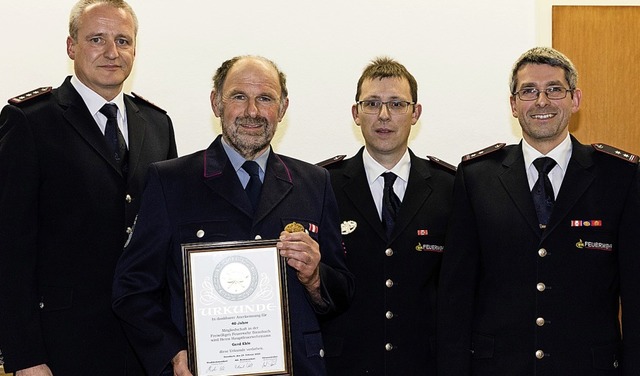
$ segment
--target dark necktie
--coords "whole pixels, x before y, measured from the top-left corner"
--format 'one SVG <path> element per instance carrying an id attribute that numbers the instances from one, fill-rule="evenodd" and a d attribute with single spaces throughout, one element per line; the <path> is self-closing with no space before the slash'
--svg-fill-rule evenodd
<path id="1" fill-rule="evenodd" d="M 122 134 L 119 129 L 117 122 L 117 107 L 115 104 L 107 103 L 99 110 L 107 119 L 105 131 L 105 138 L 110 152 L 123 173 L 126 174 L 127 166 L 127 148 Z"/>
<path id="2" fill-rule="evenodd" d="M 245 192 L 246 192 L 251 202 L 252 206 L 255 212 L 258 205 L 260 195 L 261 191 L 262 183 L 259 176 L 259 165 L 255 161 L 251 161 L 247 160 L 249 161 L 245 161 L 242 167 L 250 176 L 250 178 L 245 188 Z"/>
<path id="3" fill-rule="evenodd" d="M 393 185 L 397 177 L 393 172 L 387 172 L 382 174 L 384 181 L 382 209 L 382 222 L 386 232 L 387 238 L 390 238 L 400 206 L 400 200 L 393 190 Z"/>
<path id="4" fill-rule="evenodd" d="M 555 202 L 553 188 L 549 179 L 548 174 L 556 164 L 554 159 L 547 157 L 535 159 L 533 163 L 539 174 L 538 178 L 532 190 L 532 195 L 536 211 L 540 224 L 540 228 L 544 229 L 548 223 Z"/>

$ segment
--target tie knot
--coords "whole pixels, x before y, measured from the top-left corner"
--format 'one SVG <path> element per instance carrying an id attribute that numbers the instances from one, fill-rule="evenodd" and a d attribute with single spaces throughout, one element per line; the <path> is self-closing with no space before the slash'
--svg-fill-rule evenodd
<path id="1" fill-rule="evenodd" d="M 259 177 L 259 166 L 257 162 L 248 160 L 243 163 L 242 168 L 251 176 Z"/>
<path id="2" fill-rule="evenodd" d="M 382 175 L 384 179 L 384 186 L 385 188 L 392 187 L 397 177 L 397 175 L 391 172 L 386 172 L 382 174 Z"/>
<path id="3" fill-rule="evenodd" d="M 108 119 L 112 118 L 116 118 L 117 114 L 117 109 L 118 111 L 117 105 L 111 103 L 107 103 L 98 111 L 107 117 Z"/>
<path id="4" fill-rule="evenodd" d="M 541 157 L 533 161 L 533 163 L 535 167 L 540 174 L 548 174 L 553 168 L 556 164 L 555 160 L 549 157 Z"/>

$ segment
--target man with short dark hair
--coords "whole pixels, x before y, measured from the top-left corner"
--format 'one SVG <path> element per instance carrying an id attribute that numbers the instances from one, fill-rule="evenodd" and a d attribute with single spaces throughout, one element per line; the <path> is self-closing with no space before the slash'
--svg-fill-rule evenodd
<path id="1" fill-rule="evenodd" d="M 357 84 L 356 101 L 351 110 L 355 122 L 362 132 L 366 145 L 352 158 L 328 165 L 340 211 L 343 239 L 347 253 L 347 265 L 356 277 L 357 285 L 353 303 L 347 312 L 323 323 L 328 368 L 331 375 L 435 375 L 435 324 L 436 285 L 447 222 L 452 202 L 452 191 L 455 169 L 436 158 L 420 159 L 408 148 L 408 138 L 422 111 L 422 106 L 418 103 L 416 80 L 403 65 L 389 58 L 377 58 L 364 70 Z"/>

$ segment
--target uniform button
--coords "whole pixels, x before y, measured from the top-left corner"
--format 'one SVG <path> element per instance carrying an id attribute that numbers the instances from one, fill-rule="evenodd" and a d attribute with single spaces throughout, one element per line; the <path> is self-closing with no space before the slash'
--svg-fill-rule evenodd
<path id="1" fill-rule="evenodd" d="M 390 288 L 393 287 L 394 283 L 391 279 L 387 279 L 385 283 L 386 287 Z"/>
<path id="2" fill-rule="evenodd" d="M 388 351 L 392 351 L 393 349 L 393 345 L 391 343 L 387 343 L 386 345 L 385 343 L 385 350 Z"/>
<path id="3" fill-rule="evenodd" d="M 199 238 L 200 238 L 204 237 L 205 233 L 204 230 L 200 229 L 196 232 L 196 236 Z"/>
<path id="4" fill-rule="evenodd" d="M 261 240 L 262 238 L 259 234 L 255 236 L 254 239 L 257 240 Z"/>
<path id="5" fill-rule="evenodd" d="M 385 255 L 388 256 L 392 256 L 394 252 L 393 253 L 393 249 L 389 248 L 388 247 L 385 251 Z"/>
<path id="6" fill-rule="evenodd" d="M 614 368 L 618 368 L 619 367 L 619 363 L 618 360 L 614 360 L 613 365 Z"/>
<path id="7" fill-rule="evenodd" d="M 389 311 L 387 311 L 385 315 L 386 318 L 388 319 L 392 319 L 394 316 L 393 312 Z"/>
<path id="8" fill-rule="evenodd" d="M 132 202 L 132 198 L 128 193 L 125 197 L 125 198 L 126 203 L 130 203 Z"/>
<path id="9" fill-rule="evenodd" d="M 544 318 L 540 317 L 536 319 L 536 323 L 538 327 L 539 325 L 540 327 L 545 325 L 545 321 Z"/>
<path id="10" fill-rule="evenodd" d="M 538 250 L 538 253 L 540 257 L 544 257 L 548 254 L 546 249 L 542 248 Z"/>
<path id="11" fill-rule="evenodd" d="M 541 350 L 537 350 L 535 354 L 536 358 L 539 359 L 543 359 L 545 355 L 543 351 Z"/>
<path id="12" fill-rule="evenodd" d="M 44 306 L 44 302 L 40 302 L 39 304 L 39 308 L 42 309 L 43 309 L 45 305 Z"/>
<path id="13" fill-rule="evenodd" d="M 543 283 L 538 283 L 536 287 L 538 291 L 543 292 L 541 291 L 545 291 L 546 287 L 547 286 Z"/>
<path id="14" fill-rule="evenodd" d="M 323 349 L 320 349 L 319 354 L 319 355 L 322 359 L 325 355 L 325 353 Z"/>
<path id="15" fill-rule="evenodd" d="M 125 231 L 126 231 L 127 234 L 131 234 L 133 232 L 133 228 L 131 227 L 127 227 Z"/>

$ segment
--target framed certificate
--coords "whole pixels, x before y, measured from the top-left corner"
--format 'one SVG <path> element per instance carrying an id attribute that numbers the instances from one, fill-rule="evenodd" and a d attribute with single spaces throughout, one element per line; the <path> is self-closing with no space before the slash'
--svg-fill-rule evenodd
<path id="1" fill-rule="evenodd" d="M 292 364 L 285 259 L 279 256 L 275 240 L 258 240 L 254 241 L 182 244 L 184 275 L 186 319 L 187 325 L 189 364 L 194 376 L 239 375 L 292 375 Z"/>

